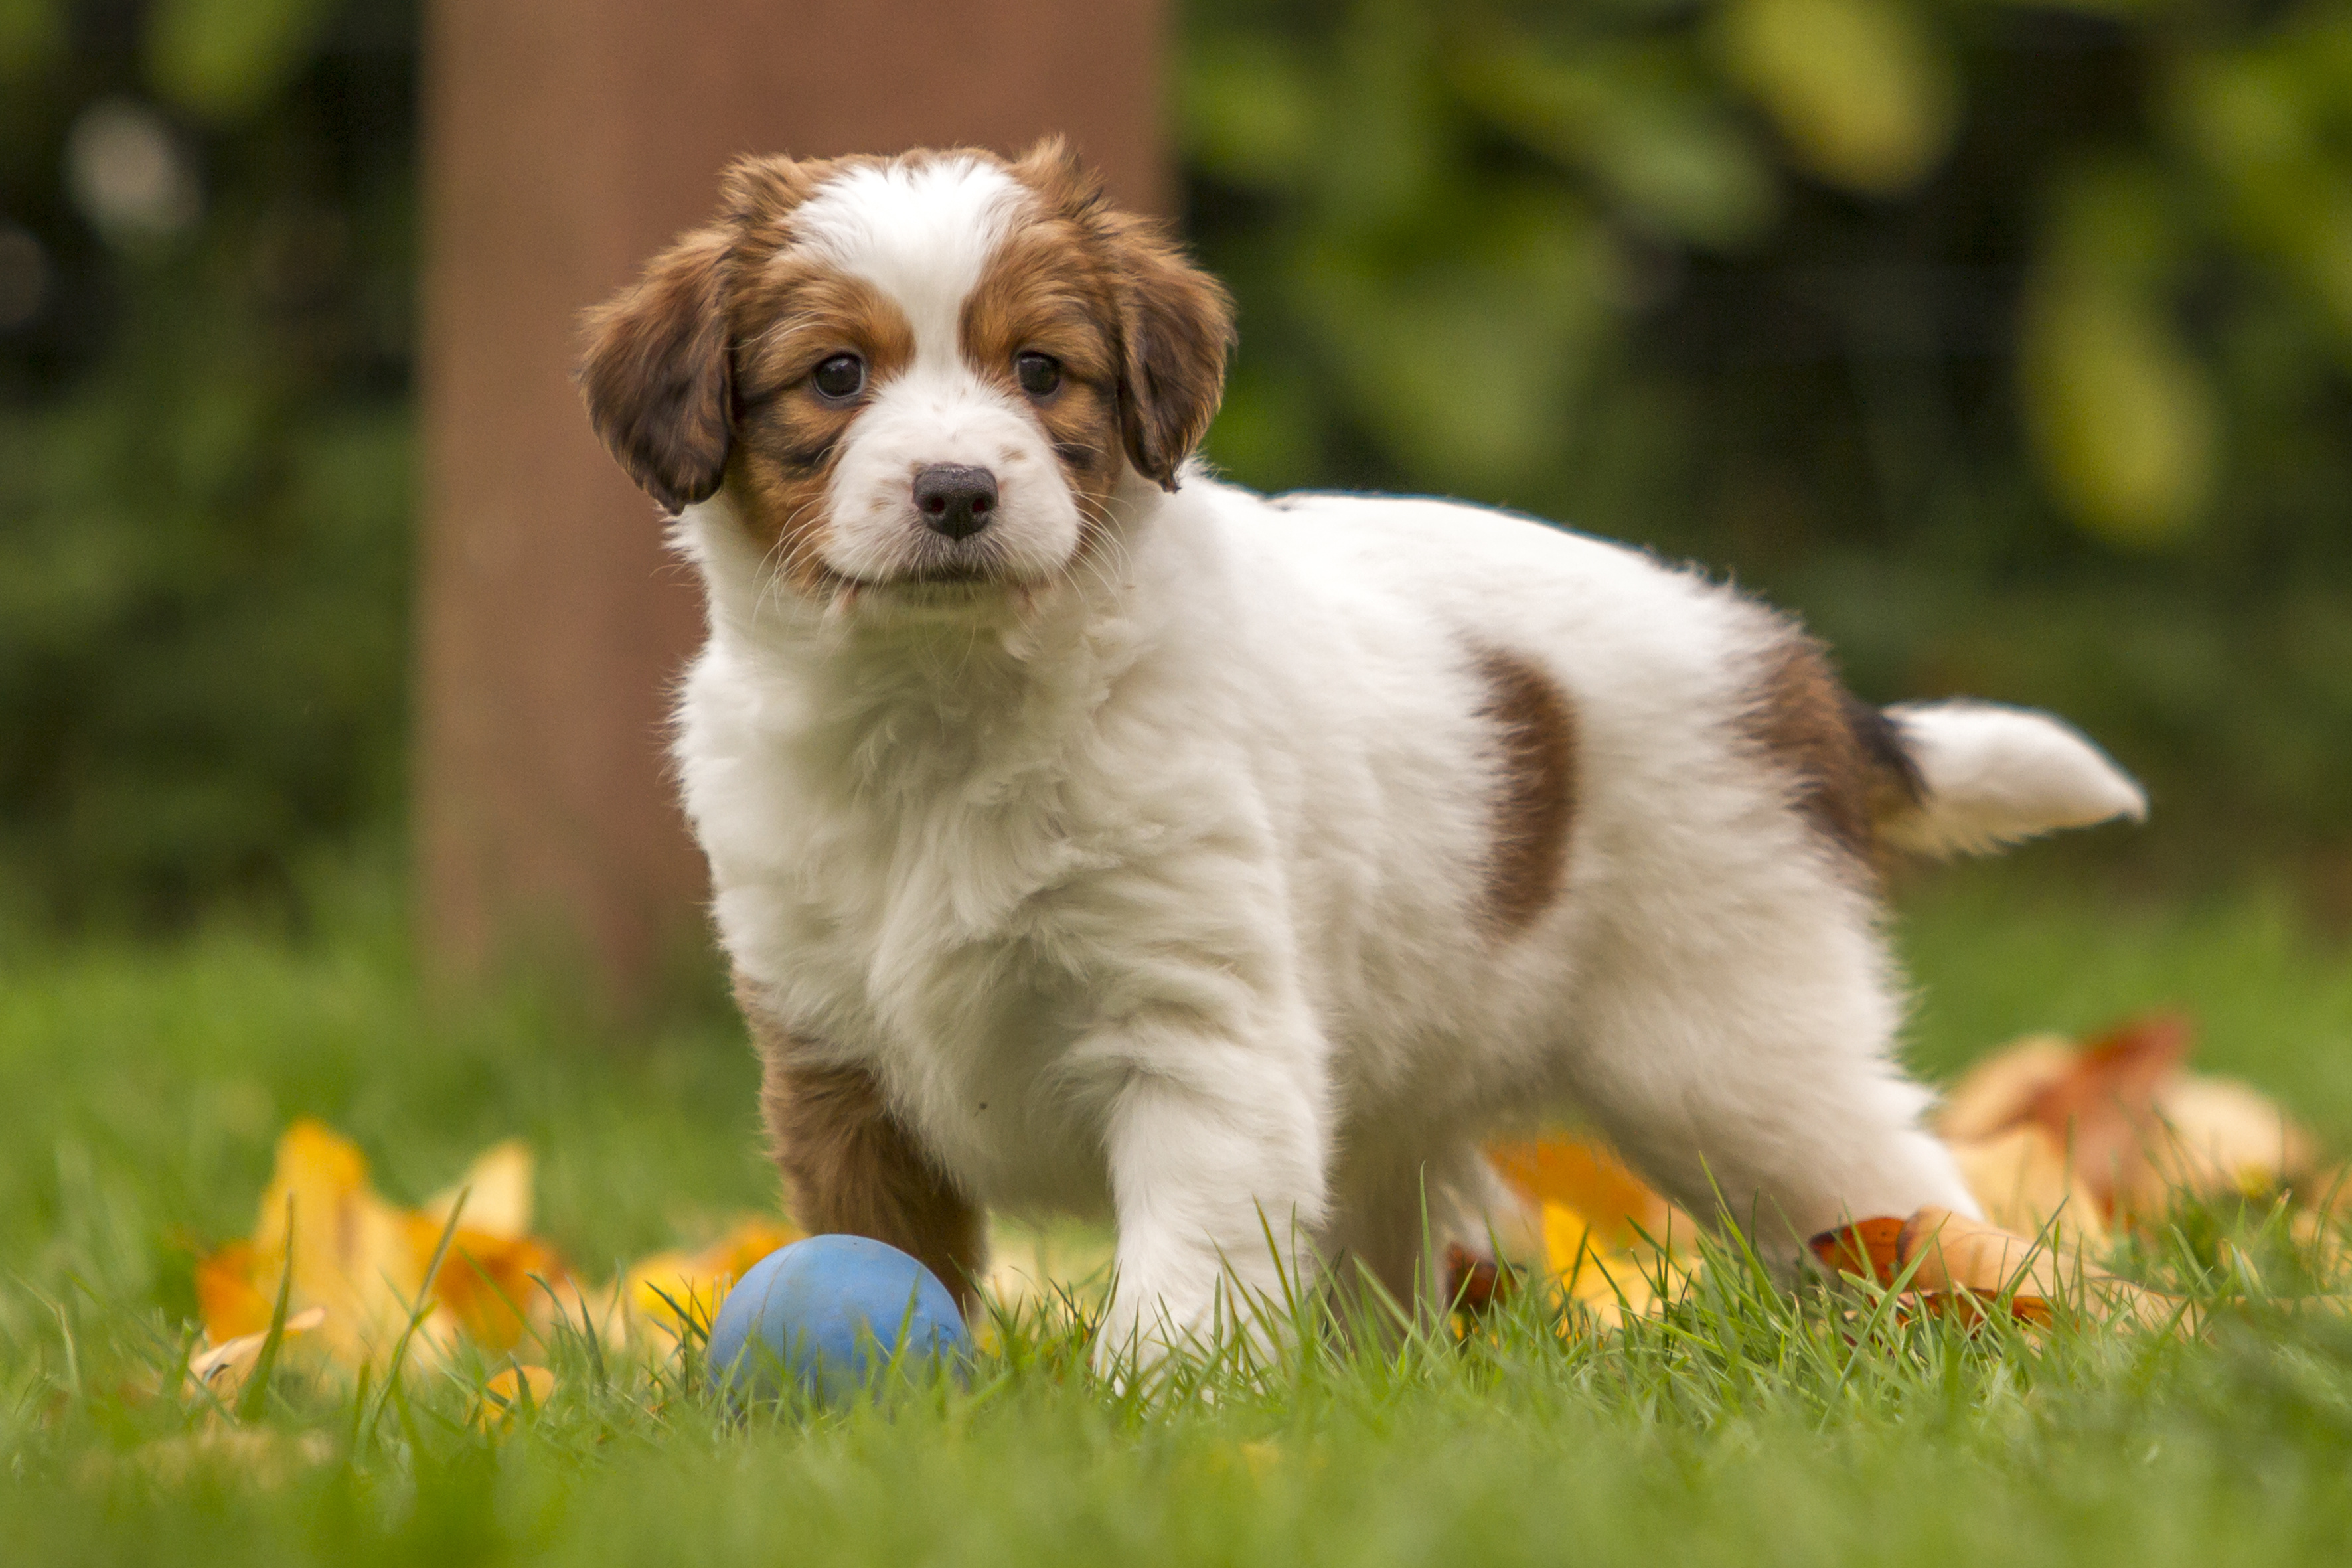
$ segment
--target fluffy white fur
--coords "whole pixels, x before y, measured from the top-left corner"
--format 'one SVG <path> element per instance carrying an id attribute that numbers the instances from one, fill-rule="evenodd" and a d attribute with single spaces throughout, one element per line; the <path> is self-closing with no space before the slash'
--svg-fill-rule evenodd
<path id="1" fill-rule="evenodd" d="M 1955 700 L 1942 703 L 1898 705 L 1889 710 L 1926 786 L 1927 811 L 1896 817 L 1885 826 L 1886 837 L 1897 846 L 1925 854 L 1979 853 L 2051 831 L 2122 818 L 2145 820 L 2146 795 L 2077 731 L 2047 714 L 1988 703 Z"/>
<path id="2" fill-rule="evenodd" d="M 920 339 L 918 370 L 861 416 L 842 460 L 830 564 L 853 579 L 881 580 L 916 519 L 901 495 L 909 462 L 983 461 L 1006 468 L 1006 521 L 1025 517 L 1022 562 L 1067 567 L 1034 591 L 899 586 L 805 597 L 780 586 L 725 494 L 685 510 L 675 536 L 709 588 L 709 639 L 685 683 L 676 750 L 688 812 L 711 864 L 720 935 L 764 1007 L 836 1059 L 874 1072 L 898 1114 L 975 1201 L 1115 1215 L 1119 1273 L 1106 1353 L 1198 1330 L 1218 1310 L 1221 1274 L 1272 1292 L 1278 1266 L 1349 1256 L 1405 1289 L 1422 1266 L 1424 1195 L 1440 1224 L 1486 1201 L 1481 1136 L 1556 1108 L 1589 1117 L 1677 1202 L 1789 1238 L 1860 1214 L 1975 1208 L 1947 1152 L 1917 1124 L 1927 1098 L 1889 1056 L 1902 1011 L 1865 881 L 1811 828 L 1737 721 L 1782 626 L 1725 588 L 1622 547 L 1461 504 L 1359 496 L 1259 497 L 1192 469 L 1171 495 L 1129 474 L 1111 504 L 1106 549 L 1076 563 L 1034 426 L 956 361 L 953 305 L 1009 195 L 978 165 L 927 189 L 871 176 L 814 198 L 797 221 L 906 307 Z M 1909 710 L 1902 721 L 1932 792 L 1910 840 L 1958 848 L 2139 809 L 2137 792 L 2072 731 L 2004 709 Z M 1564 892 L 1527 931 L 1500 938 L 1478 921 L 1494 768 L 1473 644 L 1507 647 L 1539 665 L 1574 709 L 1579 773 Z"/>

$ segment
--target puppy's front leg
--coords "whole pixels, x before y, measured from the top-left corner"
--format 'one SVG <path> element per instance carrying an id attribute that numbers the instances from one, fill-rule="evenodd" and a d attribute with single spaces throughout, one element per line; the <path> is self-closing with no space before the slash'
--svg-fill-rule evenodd
<path id="1" fill-rule="evenodd" d="M 1281 1301 L 1286 1274 L 1293 1281 L 1326 1206 L 1326 1096 L 1297 1068 L 1226 1042 L 1163 1042 L 1126 1075 L 1112 1101 L 1105 1138 L 1118 1230 L 1116 1289 L 1095 1349 L 1098 1369 L 1150 1364 L 1194 1336 L 1207 1338 L 1222 1315 L 1262 1333 L 1262 1304 Z"/>

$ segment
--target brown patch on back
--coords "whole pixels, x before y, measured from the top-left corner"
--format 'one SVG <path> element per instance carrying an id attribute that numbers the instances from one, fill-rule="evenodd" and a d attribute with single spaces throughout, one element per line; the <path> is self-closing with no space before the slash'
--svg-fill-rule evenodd
<path id="1" fill-rule="evenodd" d="M 976 1286 L 986 1259 L 981 1213 L 951 1184 L 888 1110 L 876 1079 L 861 1068 L 809 1064 L 790 1030 L 761 1010 L 743 976 L 737 974 L 735 994 L 763 1060 L 762 1112 L 773 1158 L 783 1174 L 795 1223 L 814 1234 L 855 1234 L 887 1243 L 917 1258 L 950 1289 L 963 1310 L 970 1311 L 977 1300 Z"/>
<path id="2" fill-rule="evenodd" d="M 1525 930 L 1557 900 L 1565 879 L 1567 842 L 1576 805 L 1576 745 L 1573 710 L 1548 673 L 1527 657 L 1503 649 L 1481 647 L 1475 654 L 1475 668 L 1487 693 L 1477 712 L 1494 727 L 1497 763 L 1486 882 L 1481 905 L 1484 921 L 1497 935 L 1508 937 Z"/>
<path id="3" fill-rule="evenodd" d="M 1741 721 L 1742 731 L 1796 783 L 1795 802 L 1815 828 L 1834 847 L 1868 864 L 1875 855 L 1877 821 L 1919 798 L 1921 782 L 1889 719 L 1846 691 L 1819 643 L 1793 628 L 1769 657 Z"/>

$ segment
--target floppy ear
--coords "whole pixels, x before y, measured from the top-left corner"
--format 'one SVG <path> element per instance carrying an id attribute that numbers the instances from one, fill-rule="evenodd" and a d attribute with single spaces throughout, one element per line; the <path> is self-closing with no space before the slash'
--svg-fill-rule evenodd
<path id="1" fill-rule="evenodd" d="M 1124 354 L 1118 400 L 1123 440 L 1132 466 L 1170 491 L 1177 489 L 1177 470 L 1202 439 L 1221 401 L 1228 353 L 1236 341 L 1233 302 L 1221 282 L 1189 263 L 1155 224 L 1128 215 L 1107 214 L 1101 223 L 1118 274 Z"/>
<path id="2" fill-rule="evenodd" d="M 1176 489 L 1178 469 L 1206 432 L 1222 396 L 1227 355 L 1235 341 L 1232 300 L 1220 282 L 1190 264 L 1156 222 L 1109 209 L 1098 181 L 1061 137 L 1049 137 L 1023 153 L 1013 172 L 1049 205 L 1076 223 L 1099 243 L 1111 269 L 1119 319 L 1121 362 L 1118 401 L 1124 447 L 1135 468 L 1170 490 Z"/>
<path id="3" fill-rule="evenodd" d="M 586 315 L 586 347 L 577 374 L 592 422 L 604 443 L 637 485 L 674 513 L 718 490 L 731 444 L 731 385 L 723 297 L 723 268 L 733 237 L 721 228 L 692 231 L 650 263 L 642 279 Z"/>

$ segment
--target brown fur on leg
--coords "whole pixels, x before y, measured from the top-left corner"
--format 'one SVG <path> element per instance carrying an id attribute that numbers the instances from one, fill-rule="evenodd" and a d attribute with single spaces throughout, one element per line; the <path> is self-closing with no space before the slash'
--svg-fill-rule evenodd
<path id="1" fill-rule="evenodd" d="M 753 1005 L 740 980 L 736 990 L 764 1064 L 761 1109 L 773 1155 L 784 1177 L 795 1222 L 814 1234 L 852 1234 L 882 1241 L 915 1256 L 948 1286 L 964 1310 L 971 1311 L 986 1256 L 981 1214 L 946 1178 L 891 1114 L 872 1075 L 859 1068 L 796 1062 L 792 1036 Z"/>

